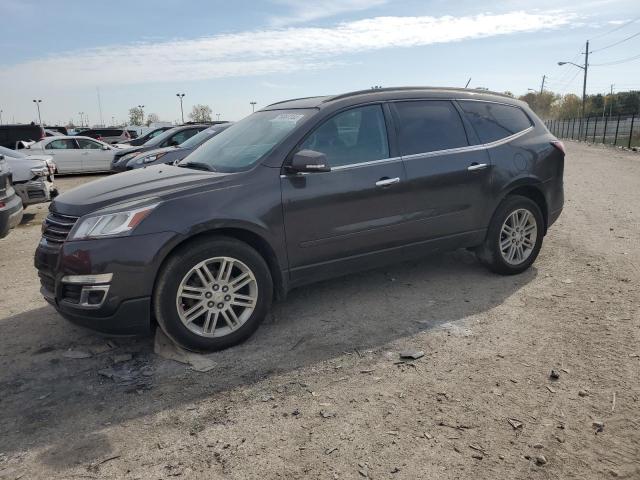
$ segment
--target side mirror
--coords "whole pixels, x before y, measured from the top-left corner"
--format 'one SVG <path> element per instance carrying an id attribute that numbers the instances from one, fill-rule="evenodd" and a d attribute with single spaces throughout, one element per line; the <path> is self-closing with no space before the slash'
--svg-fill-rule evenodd
<path id="1" fill-rule="evenodd" d="M 0 160 L 4 160 L 5 158 L 6 157 L 2 154 L 0 154 Z"/>
<path id="2" fill-rule="evenodd" d="M 102 150 L 108 150 L 111 148 L 107 145 L 102 145 Z"/>
<path id="3" fill-rule="evenodd" d="M 292 172 L 298 173 L 309 172 L 307 173 L 316 172 L 330 172 L 331 168 L 324 153 L 311 150 L 300 150 L 293 157 L 291 163 L 287 168 Z"/>

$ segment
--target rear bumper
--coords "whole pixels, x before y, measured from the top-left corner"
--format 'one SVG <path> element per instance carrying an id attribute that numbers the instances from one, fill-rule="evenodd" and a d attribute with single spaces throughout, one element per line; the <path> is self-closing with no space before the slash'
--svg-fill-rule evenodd
<path id="1" fill-rule="evenodd" d="M 21 222 L 23 214 L 23 206 L 21 198 L 17 194 L 13 194 L 5 199 L 0 199 L 0 202 L 4 203 L 4 207 L 0 208 L 0 238 L 4 238 L 9 232 L 13 228 Z"/>
<path id="2" fill-rule="evenodd" d="M 57 195 L 57 190 L 53 183 L 45 179 L 39 179 L 37 180 L 33 180 L 23 183 L 14 185 L 16 192 L 21 198 L 24 206 L 40 203 L 48 202 Z"/>

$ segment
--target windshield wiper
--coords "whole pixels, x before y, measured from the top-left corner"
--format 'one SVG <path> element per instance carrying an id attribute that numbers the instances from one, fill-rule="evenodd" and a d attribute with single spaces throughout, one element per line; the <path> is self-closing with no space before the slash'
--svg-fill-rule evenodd
<path id="1" fill-rule="evenodd" d="M 212 167 L 205 163 L 197 162 L 181 162 L 177 164 L 178 167 L 189 168 L 206 171 L 215 172 L 216 171 Z"/>

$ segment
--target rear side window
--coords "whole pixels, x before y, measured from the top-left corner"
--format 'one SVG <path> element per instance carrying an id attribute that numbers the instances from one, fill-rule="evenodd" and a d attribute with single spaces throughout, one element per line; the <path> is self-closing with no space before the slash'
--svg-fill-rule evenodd
<path id="1" fill-rule="evenodd" d="M 459 104 L 476 131 L 482 143 L 488 143 L 505 138 L 533 126 L 528 116 L 518 107 L 489 102 L 469 101 L 459 101 Z"/>
<path id="2" fill-rule="evenodd" d="M 468 141 L 460 115 L 451 102 L 447 101 L 410 101 L 394 103 L 399 122 L 399 142 L 402 155 L 409 155 L 449 149 L 468 146 Z"/>
<path id="3" fill-rule="evenodd" d="M 363 106 L 339 113 L 322 124 L 301 144 L 300 150 L 314 150 L 325 154 L 330 165 L 335 167 L 388 158 L 389 152 L 384 115 L 380 105 Z"/>

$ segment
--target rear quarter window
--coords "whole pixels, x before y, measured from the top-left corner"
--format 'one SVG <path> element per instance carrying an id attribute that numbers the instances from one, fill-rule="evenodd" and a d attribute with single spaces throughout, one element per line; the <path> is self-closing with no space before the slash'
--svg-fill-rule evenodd
<path id="1" fill-rule="evenodd" d="M 450 149 L 468 146 L 468 141 L 460 115 L 454 106 L 450 101 L 426 100 L 422 101 L 412 101 L 398 102 L 394 104 L 399 126 L 399 142 L 402 155 L 410 155 Z"/>
<path id="2" fill-rule="evenodd" d="M 478 135 L 482 143 L 488 143 L 508 137 L 524 130 L 532 126 L 531 119 L 518 107 L 490 102 L 476 101 L 468 101 L 460 100 L 459 104 Z"/>

